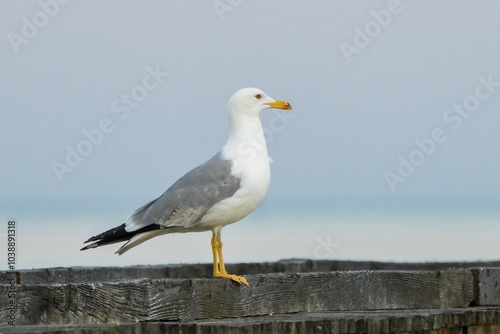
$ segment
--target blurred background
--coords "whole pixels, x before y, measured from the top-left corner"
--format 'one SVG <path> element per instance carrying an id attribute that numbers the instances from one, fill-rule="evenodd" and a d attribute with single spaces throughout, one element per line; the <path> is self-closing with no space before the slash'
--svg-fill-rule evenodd
<path id="1" fill-rule="evenodd" d="M 239 88 L 258 87 L 276 99 L 286 100 L 294 106 L 292 112 L 265 111 L 261 116 L 272 162 L 272 181 L 266 198 L 252 215 L 223 230 L 225 262 L 257 262 L 293 258 L 399 261 L 457 261 L 494 260 L 500 257 L 500 184 L 499 128 L 500 112 L 500 4 L 487 1 L 321 1 L 317 2 L 263 1 L 84 1 L 43 0 L 0 3 L 0 245 L 6 250 L 7 221 L 17 221 L 17 268 L 211 262 L 210 232 L 161 236 L 119 256 L 113 254 L 119 244 L 83 252 L 78 251 L 89 237 L 121 224 L 137 208 L 157 197 L 186 172 L 210 158 L 224 145 L 228 134 L 226 102 Z M 7 268 L 7 258 L 0 260 L 0 269 Z"/>

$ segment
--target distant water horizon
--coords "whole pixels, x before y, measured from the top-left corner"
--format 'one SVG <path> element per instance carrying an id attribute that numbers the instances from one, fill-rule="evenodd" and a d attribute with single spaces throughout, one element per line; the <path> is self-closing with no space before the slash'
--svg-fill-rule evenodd
<path id="1" fill-rule="evenodd" d="M 324 198 L 284 199 L 268 198 L 251 215 L 241 221 L 224 228 L 222 236 L 226 263 L 275 261 L 287 258 L 301 258 L 343 260 L 362 260 L 408 262 L 459 261 L 488 261 L 500 259 L 500 209 L 495 199 L 400 199 Z M 123 266 L 143 264 L 211 263 L 210 232 L 165 235 L 153 239 L 120 256 L 114 254 L 121 244 L 116 244 L 82 252 L 83 241 L 94 235 L 121 224 L 135 209 L 143 204 L 138 199 L 117 201 L 105 200 L 68 200 L 57 201 L 13 200 L 3 201 L 0 207 L 4 223 L 0 235 L 0 247 L 6 247 L 7 220 L 15 219 L 17 226 L 17 269 L 80 266 Z M 7 270 L 7 258 L 0 261 L 0 269 Z"/>

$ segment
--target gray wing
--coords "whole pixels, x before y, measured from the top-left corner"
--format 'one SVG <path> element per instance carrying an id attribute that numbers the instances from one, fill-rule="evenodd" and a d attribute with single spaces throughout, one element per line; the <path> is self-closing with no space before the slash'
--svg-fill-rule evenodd
<path id="1" fill-rule="evenodd" d="M 190 227 L 198 223 L 208 210 L 217 203 L 233 195 L 240 187 L 240 179 L 231 174 L 232 161 L 221 159 L 220 152 L 205 163 L 195 168 L 183 176 L 176 182 L 157 199 L 148 203 L 134 212 L 127 220 L 125 224 L 125 230 L 131 232 L 155 224 L 164 227 Z"/>

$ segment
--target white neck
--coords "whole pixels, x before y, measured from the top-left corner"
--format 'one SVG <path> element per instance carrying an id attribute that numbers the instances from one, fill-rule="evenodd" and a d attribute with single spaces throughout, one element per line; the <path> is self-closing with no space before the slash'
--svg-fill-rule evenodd
<path id="1" fill-rule="evenodd" d="M 259 117 L 256 115 L 238 115 L 236 116 L 230 113 L 229 118 L 230 128 L 230 132 L 228 140 L 222 149 L 222 156 L 226 159 L 234 159 L 238 158 L 243 159 L 255 159 L 256 157 L 268 159 L 267 147 L 263 130 Z"/>

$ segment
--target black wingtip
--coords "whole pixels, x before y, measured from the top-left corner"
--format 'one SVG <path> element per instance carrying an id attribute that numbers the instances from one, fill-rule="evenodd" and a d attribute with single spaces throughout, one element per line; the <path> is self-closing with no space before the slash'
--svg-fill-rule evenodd
<path id="1" fill-rule="evenodd" d="M 94 238 L 96 238 L 96 236 L 94 236 L 92 237 L 87 240 L 83 242 L 85 244 L 95 240 Z"/>
<path id="2" fill-rule="evenodd" d="M 81 251 L 87 250 L 89 249 L 98 247 L 97 243 L 93 243 L 95 244 L 91 244 L 84 247 L 79 250 Z"/>
<path id="3" fill-rule="evenodd" d="M 125 229 L 125 223 L 119 226 L 111 229 L 95 236 L 93 236 L 83 243 L 95 242 L 82 248 L 81 251 L 105 245 L 127 240 L 131 238 L 134 233 L 128 232 Z"/>
<path id="4" fill-rule="evenodd" d="M 90 238 L 83 243 L 95 242 L 82 248 L 80 251 L 120 242 L 127 241 L 137 234 L 153 230 L 160 229 L 161 227 L 160 225 L 152 224 L 135 231 L 129 232 L 125 230 L 125 223 L 117 227 L 113 228 L 98 235 L 94 236 Z"/>

